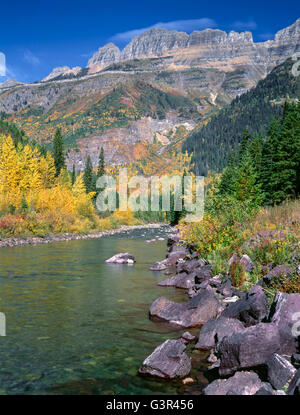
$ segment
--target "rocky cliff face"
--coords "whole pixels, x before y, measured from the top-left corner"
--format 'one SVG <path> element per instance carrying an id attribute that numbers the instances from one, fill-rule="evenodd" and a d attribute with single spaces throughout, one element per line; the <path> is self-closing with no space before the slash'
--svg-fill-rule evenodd
<path id="1" fill-rule="evenodd" d="M 171 129 L 186 122 L 192 125 L 194 121 L 206 116 L 211 109 L 219 108 L 253 87 L 275 67 L 300 50 L 300 18 L 293 25 L 278 32 L 272 41 L 255 43 L 250 32 L 239 33 L 208 29 L 189 34 L 165 29 L 152 29 L 134 38 L 122 51 L 112 42 L 100 48 L 88 62 L 88 67 L 83 69 L 65 67 L 55 68 L 42 82 L 31 84 L 22 84 L 10 81 L 0 85 L 0 111 L 5 119 L 16 123 L 30 137 L 43 142 L 50 142 L 58 125 L 62 129 L 68 148 L 72 149 L 68 158 L 68 166 L 72 168 L 73 161 L 80 170 L 88 154 L 92 156 L 93 162 L 97 163 L 98 150 L 103 144 L 107 159 L 112 165 L 132 161 L 132 155 L 142 142 L 149 146 L 155 135 L 162 144 L 167 143 L 168 133 L 155 120 L 164 120 Z M 170 120 L 166 115 L 166 110 L 180 99 L 189 100 L 190 104 L 176 105 L 176 116 Z M 144 93 L 144 88 L 131 88 L 135 82 L 142 82 L 149 93 L 146 97 L 139 98 Z M 127 94 L 120 93 L 120 86 L 126 90 Z M 151 91 L 148 86 L 156 88 L 156 92 Z"/>
<path id="2" fill-rule="evenodd" d="M 237 33 L 233 30 L 229 33 L 219 30 L 208 29 L 201 31 L 195 31 L 188 35 L 187 33 L 157 28 L 152 29 L 137 36 L 126 46 L 122 52 L 112 43 L 100 48 L 88 62 L 88 67 L 92 73 L 115 63 L 137 59 L 172 56 L 172 60 L 166 61 L 166 66 L 173 62 L 178 68 L 182 65 L 205 66 L 212 62 L 219 66 L 225 61 L 231 61 L 230 64 L 250 63 L 268 67 L 282 62 L 300 49 L 300 18 L 293 25 L 278 32 L 274 40 L 261 43 L 255 43 L 250 32 Z"/>
<path id="3" fill-rule="evenodd" d="M 93 69 L 95 71 L 99 70 L 114 63 L 119 62 L 121 59 L 121 52 L 119 48 L 115 45 L 113 43 L 109 43 L 103 47 L 99 48 L 98 50 L 92 57 L 88 62 L 88 67 Z"/>

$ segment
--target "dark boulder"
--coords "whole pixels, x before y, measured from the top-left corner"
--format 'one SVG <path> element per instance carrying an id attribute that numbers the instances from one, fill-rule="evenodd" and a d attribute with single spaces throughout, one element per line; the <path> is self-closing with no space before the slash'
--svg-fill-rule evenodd
<path id="1" fill-rule="evenodd" d="M 186 259 L 188 260 L 181 261 L 177 266 L 177 272 L 179 273 L 183 272 L 190 273 L 194 271 L 194 270 L 202 267 L 205 265 L 207 265 L 207 262 L 205 260 L 201 259 Z"/>
<path id="2" fill-rule="evenodd" d="M 231 280 L 232 279 L 228 278 L 218 287 L 217 288 L 217 292 L 224 296 L 225 297 L 230 297 L 234 295 L 235 289 L 232 285 Z"/>
<path id="3" fill-rule="evenodd" d="M 168 266 L 174 266 L 176 265 L 178 261 L 183 260 L 185 259 L 188 252 L 186 249 L 183 249 L 169 253 L 166 261 L 167 261 Z"/>
<path id="4" fill-rule="evenodd" d="M 267 298 L 263 291 L 262 287 L 255 285 L 250 291 L 246 293 L 245 297 L 229 305 L 222 313 L 222 317 L 232 318 L 236 318 L 242 321 L 247 326 L 255 325 L 260 322 L 266 317 L 267 313 Z"/>
<path id="5" fill-rule="evenodd" d="M 158 283 L 158 286 L 171 286 L 182 289 L 188 289 L 192 288 L 195 284 L 195 277 L 191 276 L 186 273 L 181 273 L 173 276 L 165 280 Z"/>
<path id="6" fill-rule="evenodd" d="M 246 328 L 242 331 L 238 331 L 231 336 L 226 336 L 217 346 L 217 353 L 220 358 L 220 362 L 219 375 L 224 376 L 229 375 L 240 369 L 251 368 L 264 364 L 269 357 L 276 353 L 280 352 L 280 339 L 278 327 L 273 323 L 260 323 L 260 324 Z"/>
<path id="7" fill-rule="evenodd" d="M 195 278 L 195 280 L 196 284 L 200 284 L 200 283 L 209 279 L 212 277 L 212 266 L 210 265 L 205 265 L 195 270 L 189 275 Z"/>
<path id="8" fill-rule="evenodd" d="M 287 394 L 290 395 L 300 395 L 300 370 L 299 368 L 291 382 L 289 387 L 288 390 Z"/>
<path id="9" fill-rule="evenodd" d="M 179 235 L 177 234 L 173 234 L 169 236 L 167 242 L 167 246 L 170 247 L 179 243 L 180 239 Z"/>
<path id="10" fill-rule="evenodd" d="M 168 264 L 167 260 L 163 260 L 163 261 L 156 262 L 151 266 L 150 270 L 153 271 L 162 271 L 167 269 L 168 268 Z"/>
<path id="11" fill-rule="evenodd" d="M 196 337 L 191 334 L 192 333 L 186 332 L 182 334 L 181 338 L 184 342 L 185 344 L 194 342 L 196 338 Z"/>
<path id="12" fill-rule="evenodd" d="M 139 370 L 140 374 L 153 376 L 166 379 L 170 379 L 187 376 L 191 369 L 191 363 L 190 359 L 185 352 L 186 346 L 182 340 L 168 340 L 156 348 L 152 354 L 146 358 Z"/>
<path id="13" fill-rule="evenodd" d="M 106 263 L 121 264 L 132 264 L 136 262 L 134 256 L 128 253 L 119 253 L 110 258 L 105 261 Z"/>
<path id="14" fill-rule="evenodd" d="M 268 380 L 272 386 L 276 389 L 281 389 L 292 379 L 296 372 L 296 370 L 290 362 L 282 356 L 277 354 L 273 354 L 266 362 L 266 365 L 268 369 Z"/>
<path id="15" fill-rule="evenodd" d="M 237 372 L 235 375 L 227 379 L 219 379 L 213 382 L 206 387 L 203 391 L 205 395 L 254 395 L 263 385 L 257 374 L 253 372 Z"/>
<path id="16" fill-rule="evenodd" d="M 218 317 L 220 318 L 210 320 L 204 324 L 200 331 L 199 338 L 195 348 L 204 350 L 208 350 L 214 348 L 216 344 L 222 340 L 226 336 L 230 336 L 234 333 L 245 329 L 243 325 L 239 320 L 230 318 Z"/>
<path id="17" fill-rule="evenodd" d="M 284 391 L 280 390 L 274 390 L 270 384 L 266 382 L 263 382 L 262 387 L 254 394 L 257 395 L 266 395 L 264 396 L 271 395 L 286 395 Z"/>
<path id="18" fill-rule="evenodd" d="M 177 326 L 187 328 L 196 327 L 202 325 L 210 319 L 217 317 L 220 312 L 222 305 L 214 293 L 208 290 L 201 290 L 200 293 L 190 299 L 187 303 L 179 304 L 162 297 L 154 301 L 150 308 L 149 315 L 156 320 L 165 321 Z"/>
<path id="19" fill-rule="evenodd" d="M 273 303 L 270 308 L 269 317 L 269 321 L 277 325 L 280 334 L 281 346 L 281 354 L 292 354 L 298 352 L 299 344 L 298 339 L 300 335 L 300 294 L 290 294 L 279 292 L 277 292 Z"/>

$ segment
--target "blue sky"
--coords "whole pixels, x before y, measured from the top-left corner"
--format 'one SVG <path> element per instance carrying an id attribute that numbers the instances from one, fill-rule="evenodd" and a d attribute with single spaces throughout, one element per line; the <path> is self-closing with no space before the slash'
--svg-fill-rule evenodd
<path id="1" fill-rule="evenodd" d="M 149 27 L 163 27 L 190 32 L 208 27 L 217 28 L 227 31 L 234 30 L 240 31 L 249 30 L 253 32 L 255 41 L 263 41 L 272 38 L 277 31 L 293 23 L 300 15 L 300 2 L 296 0 L 254 0 L 248 1 L 220 0 L 183 0 L 126 1 L 114 0 L 114 2 L 85 0 L 61 1 L 52 0 L 51 2 L 30 0 L 26 1 L 0 1 L 1 22 L 0 51 L 6 55 L 7 77 L 0 76 L 0 83 L 9 77 L 25 82 L 30 82 L 42 79 L 56 66 L 86 66 L 89 57 L 101 46 L 110 41 L 114 41 L 122 49 L 131 37 Z"/>

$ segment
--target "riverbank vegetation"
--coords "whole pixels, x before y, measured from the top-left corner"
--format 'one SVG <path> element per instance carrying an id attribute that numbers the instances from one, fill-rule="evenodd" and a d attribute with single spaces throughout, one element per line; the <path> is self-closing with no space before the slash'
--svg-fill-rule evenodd
<path id="1" fill-rule="evenodd" d="M 179 226 L 183 239 L 194 244 L 200 255 L 213 264 L 215 273 L 229 272 L 228 260 L 234 254 L 240 255 L 247 254 L 255 262 L 255 271 L 248 275 L 243 268 L 238 266 L 231 270 L 236 287 L 248 289 L 267 273 L 270 266 L 281 265 L 298 265 L 300 258 L 300 202 L 299 198 L 300 188 L 300 104 L 286 102 L 282 117 L 271 120 L 266 136 L 254 135 L 245 132 L 240 146 L 231 153 L 228 163 L 222 174 L 215 177 L 207 192 L 204 219 L 198 223 L 185 223 L 184 218 Z M 287 281 L 283 279 L 280 283 L 285 291 L 294 290 L 300 292 L 300 277 L 295 275 Z"/>
<path id="2" fill-rule="evenodd" d="M 0 138 L 0 238 L 13 237 L 44 236 L 54 234 L 69 233 L 88 233 L 116 228 L 123 225 L 135 225 L 140 223 L 131 212 L 126 213 L 116 212 L 108 218 L 101 218 L 96 214 L 93 202 L 94 192 L 86 192 L 82 174 L 77 175 L 73 183 L 71 174 L 56 161 L 50 153 L 41 151 L 37 146 L 21 141 L 16 142 L 11 136 L 2 134 Z M 58 149 L 58 154 L 62 151 Z"/>

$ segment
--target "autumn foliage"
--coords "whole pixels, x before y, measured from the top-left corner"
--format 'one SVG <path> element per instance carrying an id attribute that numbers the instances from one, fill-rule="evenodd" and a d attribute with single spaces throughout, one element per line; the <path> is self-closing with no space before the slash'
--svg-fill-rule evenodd
<path id="1" fill-rule="evenodd" d="M 101 227 L 100 220 L 96 214 L 91 199 L 94 194 L 87 194 L 83 182 L 82 176 L 80 174 L 73 185 L 67 172 L 63 169 L 59 177 L 55 177 L 56 172 L 53 158 L 50 153 L 42 155 L 37 148 L 28 144 L 15 146 L 13 139 L 9 136 L 0 135 L 0 232 L 2 236 L 38 235 L 42 236 L 51 233 L 92 231 Z"/>

